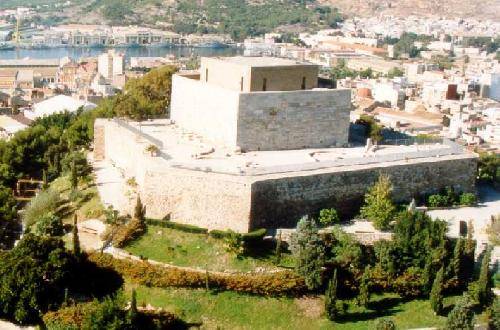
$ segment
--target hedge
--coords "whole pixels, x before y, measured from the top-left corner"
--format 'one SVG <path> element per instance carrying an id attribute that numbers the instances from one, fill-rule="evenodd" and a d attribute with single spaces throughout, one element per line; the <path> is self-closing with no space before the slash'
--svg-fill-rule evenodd
<path id="1" fill-rule="evenodd" d="M 127 279 L 135 283 L 151 287 L 175 287 L 206 288 L 206 273 L 176 268 L 169 268 L 158 265 L 153 265 L 145 261 L 141 262 L 137 261 L 113 258 L 111 255 L 94 253 L 89 255 L 89 260 L 101 267 L 113 269 Z M 223 290 L 267 296 L 298 296 L 306 291 L 304 279 L 289 271 L 260 274 L 232 274 L 208 273 L 208 282 L 210 288 L 225 291 Z"/>
<path id="2" fill-rule="evenodd" d="M 262 241 L 267 232 L 265 228 L 261 228 L 248 233 L 241 234 L 242 240 L 245 242 L 249 242 Z M 209 231 L 209 235 L 214 238 L 221 239 L 229 237 L 232 233 L 231 231 L 215 230 Z"/>
<path id="3" fill-rule="evenodd" d="M 206 234 L 208 233 L 208 229 L 195 226 L 191 225 L 172 222 L 171 221 L 152 219 L 147 219 L 146 222 L 148 225 L 152 225 L 159 226 L 161 227 L 174 229 L 190 233 Z"/>

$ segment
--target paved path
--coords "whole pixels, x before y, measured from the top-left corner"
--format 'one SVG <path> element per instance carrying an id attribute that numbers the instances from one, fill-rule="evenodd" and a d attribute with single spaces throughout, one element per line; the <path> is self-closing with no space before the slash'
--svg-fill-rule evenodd
<path id="1" fill-rule="evenodd" d="M 474 237 L 477 241 L 477 252 L 480 252 L 488 242 L 488 235 L 486 230 L 491 220 L 491 216 L 500 215 L 500 192 L 489 186 L 479 186 L 478 189 L 480 203 L 474 207 L 466 207 L 447 209 L 434 210 L 426 212 L 433 218 L 439 218 L 447 221 L 449 228 L 449 235 L 452 237 L 459 237 L 459 225 L 460 221 L 472 221 L 474 229 Z M 500 250 L 497 246 L 493 254 L 493 259 L 498 259 L 500 256 Z"/>
<path id="2" fill-rule="evenodd" d="M 126 184 L 126 180 L 124 176 L 118 168 L 108 161 L 95 161 L 92 162 L 96 179 L 96 184 L 101 200 L 105 206 L 112 206 L 115 210 L 119 210 L 121 214 L 126 214 L 132 212 L 132 200 L 134 200 L 133 194 L 128 194 L 128 197 L 126 192 L 131 190 L 129 186 Z"/>

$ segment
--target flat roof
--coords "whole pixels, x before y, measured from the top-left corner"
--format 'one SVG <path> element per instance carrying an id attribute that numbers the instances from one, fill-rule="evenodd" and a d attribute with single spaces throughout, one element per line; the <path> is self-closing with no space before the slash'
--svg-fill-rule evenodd
<path id="1" fill-rule="evenodd" d="M 309 66 L 313 67 L 318 65 L 305 62 L 294 60 L 282 58 L 270 57 L 260 57 L 238 56 L 232 57 L 226 57 L 208 58 L 244 66 L 257 67 L 263 67 L 286 66 Z"/>
<path id="2" fill-rule="evenodd" d="M 0 67 L 31 67 L 35 66 L 44 67 L 59 67 L 60 62 L 59 59 L 7 59 L 5 60 L 0 60 Z"/>

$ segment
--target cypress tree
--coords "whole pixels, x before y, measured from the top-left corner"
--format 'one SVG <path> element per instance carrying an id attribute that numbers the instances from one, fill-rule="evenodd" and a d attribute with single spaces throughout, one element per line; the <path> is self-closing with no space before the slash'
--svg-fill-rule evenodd
<path id="1" fill-rule="evenodd" d="M 478 290 L 478 294 L 479 302 L 481 306 L 485 306 L 489 303 L 491 296 L 491 282 L 490 271 L 489 267 L 491 256 L 491 248 L 487 247 L 481 263 L 480 274 L 477 282 Z"/>
<path id="2" fill-rule="evenodd" d="M 443 284 L 444 268 L 442 267 L 438 272 L 432 286 L 432 289 L 430 295 L 430 300 L 431 306 L 435 314 L 436 315 L 440 315 L 442 313 L 443 309 Z"/>
<path id="3" fill-rule="evenodd" d="M 137 318 L 138 313 L 137 306 L 136 291 L 134 288 L 132 291 L 131 303 L 129 313 L 129 317 L 131 322 L 134 323 L 134 322 Z"/>
<path id="4" fill-rule="evenodd" d="M 73 224 L 72 235 L 73 248 L 73 252 L 75 256 L 79 256 L 81 254 L 81 250 L 78 232 L 77 221 L 77 216 L 78 215 L 74 214 Z"/>
<path id="5" fill-rule="evenodd" d="M 140 221 L 140 222 L 144 222 L 145 218 L 145 214 L 146 210 L 144 205 L 143 207 L 143 205 L 139 194 L 137 197 L 135 208 L 134 211 L 134 218 Z"/>
<path id="6" fill-rule="evenodd" d="M 338 314 L 337 304 L 337 269 L 335 269 L 332 278 L 331 278 L 326 291 L 325 294 L 325 311 L 329 320 L 335 320 Z"/>
<path id="7" fill-rule="evenodd" d="M 456 278 L 459 282 L 461 286 L 466 282 L 464 271 L 463 262 L 464 264 L 465 243 L 462 238 L 458 238 L 455 245 L 454 249 L 453 258 L 451 264 L 451 272 L 452 276 Z"/>
<path id="8" fill-rule="evenodd" d="M 279 265 L 281 262 L 282 248 L 282 244 L 281 231 L 277 239 L 276 244 L 275 254 L 276 260 L 276 265 Z"/>
<path id="9" fill-rule="evenodd" d="M 367 266 L 361 278 L 360 283 L 360 287 L 359 294 L 357 298 L 357 300 L 359 305 L 365 307 L 368 305 L 370 298 L 370 286 L 369 288 L 370 282 L 369 284 L 371 273 L 370 266 Z"/>
<path id="10" fill-rule="evenodd" d="M 42 171 L 42 189 L 45 190 L 48 188 L 48 185 L 47 172 L 44 168 Z"/>
<path id="11" fill-rule="evenodd" d="M 78 175 L 77 173 L 75 160 L 72 160 L 71 165 L 70 172 L 71 170 L 71 175 L 70 179 L 71 183 L 71 187 L 73 190 L 77 189 L 78 185 Z"/>
<path id="12" fill-rule="evenodd" d="M 467 282 L 471 280 L 473 276 L 474 272 L 475 249 L 476 243 L 473 237 L 474 229 L 473 225 L 471 221 L 468 222 L 467 238 L 465 243 L 463 263 L 464 271 L 464 280 Z"/>

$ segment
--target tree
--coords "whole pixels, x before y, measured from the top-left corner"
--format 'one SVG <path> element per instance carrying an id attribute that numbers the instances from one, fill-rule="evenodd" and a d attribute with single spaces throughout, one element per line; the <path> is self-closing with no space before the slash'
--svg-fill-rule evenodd
<path id="1" fill-rule="evenodd" d="M 143 223 L 145 223 L 145 218 L 146 208 L 147 207 L 143 206 L 140 196 L 141 195 L 138 195 L 136 200 L 136 204 L 134 210 L 134 218 Z"/>
<path id="2" fill-rule="evenodd" d="M 282 242 L 281 231 L 276 241 L 275 256 L 275 261 L 276 265 L 279 265 L 281 263 L 282 251 Z"/>
<path id="3" fill-rule="evenodd" d="M 332 277 L 329 282 L 327 289 L 325 293 L 325 311 L 327 316 L 329 320 L 334 321 L 336 318 L 339 312 L 337 308 L 337 269 L 335 269 Z"/>
<path id="4" fill-rule="evenodd" d="M 130 320 L 133 324 L 137 319 L 138 314 L 137 303 L 136 290 L 134 289 L 132 289 L 131 304 L 130 302 L 129 317 Z"/>
<path id="5" fill-rule="evenodd" d="M 305 283 L 309 289 L 318 289 L 322 284 L 322 269 L 325 259 L 325 246 L 319 235 L 314 219 L 305 216 L 298 221 L 296 233 L 292 234 L 290 248 L 296 260 L 296 269 L 297 273 L 305 278 Z"/>
<path id="6" fill-rule="evenodd" d="M 445 268 L 441 267 L 436 276 L 433 283 L 431 292 L 430 297 L 430 303 L 435 315 L 439 315 L 442 313 L 443 309 L 443 285 L 444 269 Z"/>
<path id="7" fill-rule="evenodd" d="M 477 178 L 481 181 L 491 183 L 500 183 L 500 155 L 493 153 L 480 153 L 480 156 L 478 164 L 478 173 Z"/>
<path id="8" fill-rule="evenodd" d="M 472 307 L 472 303 L 470 299 L 467 295 L 465 295 L 459 299 L 455 306 L 449 314 L 447 320 L 445 328 L 448 330 L 458 330 L 456 329 L 465 330 L 474 330 L 474 313 Z"/>
<path id="9" fill-rule="evenodd" d="M 458 238 L 455 244 L 453 256 L 450 266 L 451 267 L 450 274 L 458 280 L 461 285 L 465 283 L 467 279 L 465 278 L 464 263 L 465 246 L 465 242 L 462 238 Z"/>
<path id="10" fill-rule="evenodd" d="M 478 301 L 481 306 L 487 306 L 490 302 L 492 297 L 491 288 L 491 276 L 489 266 L 491 259 L 491 247 L 487 247 L 482 259 L 481 264 L 479 277 L 477 281 L 478 295 Z"/>
<path id="11" fill-rule="evenodd" d="M 33 233 L 40 236 L 59 237 L 64 235 L 64 227 L 61 218 L 53 213 L 49 212 L 43 216 L 33 225 L 32 230 L 33 228 Z"/>
<path id="12" fill-rule="evenodd" d="M 17 225 L 17 212 L 16 207 L 17 203 L 13 196 L 13 193 L 11 189 L 3 186 L 0 183 L 0 249 L 5 249 L 10 247 L 14 242 L 16 238 L 15 234 Z"/>
<path id="13" fill-rule="evenodd" d="M 71 164 L 70 180 L 72 189 L 75 190 L 78 188 L 78 175 L 76 167 L 76 163 L 74 159 Z"/>
<path id="14" fill-rule="evenodd" d="M 468 281 L 472 279 L 474 271 L 475 257 L 475 251 L 476 243 L 473 238 L 474 228 L 472 221 L 469 221 L 467 228 L 467 237 L 465 243 L 465 247 L 463 265 L 465 271 L 464 276 L 465 280 Z"/>
<path id="15" fill-rule="evenodd" d="M 64 292 L 70 282 L 74 262 L 70 254 L 65 251 L 64 242 L 59 238 L 38 236 L 28 233 L 23 238 L 12 250 L 0 256 L 0 316 L 22 324 L 38 322 L 41 315 L 49 309 L 59 306 L 63 302 Z"/>
<path id="16" fill-rule="evenodd" d="M 384 175 L 380 175 L 377 182 L 371 187 L 365 195 L 364 205 L 361 209 L 361 216 L 372 221 L 373 221 L 374 227 L 380 230 L 384 230 L 388 229 L 390 223 L 393 218 L 396 208 L 392 200 L 391 193 L 393 188 L 389 178 Z"/>
<path id="17" fill-rule="evenodd" d="M 81 252 L 81 250 L 78 232 L 77 220 L 77 216 L 78 215 L 74 214 L 73 225 L 72 233 L 73 253 L 76 256 L 80 256 Z"/>
<path id="18" fill-rule="evenodd" d="M 404 71 L 402 70 L 398 67 L 393 67 L 395 68 L 390 69 L 387 74 L 388 78 L 400 77 L 404 76 Z"/>
<path id="19" fill-rule="evenodd" d="M 371 270 L 370 265 L 366 266 L 360 281 L 360 287 L 358 297 L 357 296 L 358 305 L 365 307 L 368 305 L 370 298 L 370 284 Z"/>
<path id="20" fill-rule="evenodd" d="M 319 223 L 323 226 L 329 226 L 337 223 L 340 222 L 340 218 L 337 211 L 333 208 L 328 208 L 330 209 L 322 209 L 319 214 L 319 219 L 318 217 Z"/>
<path id="21" fill-rule="evenodd" d="M 125 94 L 119 95 L 115 106 L 115 110 L 118 115 L 130 118 L 136 120 L 143 120 L 152 117 L 165 114 L 170 102 L 171 87 L 172 75 L 178 70 L 172 66 L 165 66 L 152 70 L 141 78 L 133 79 L 129 80 L 125 86 Z"/>

